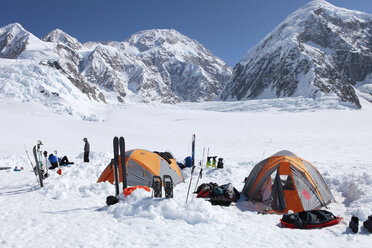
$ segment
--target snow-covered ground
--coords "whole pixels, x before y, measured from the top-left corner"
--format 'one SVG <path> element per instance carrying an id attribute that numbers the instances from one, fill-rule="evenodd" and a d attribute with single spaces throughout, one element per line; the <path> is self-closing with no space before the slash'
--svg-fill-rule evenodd
<path id="1" fill-rule="evenodd" d="M 24 171 L 0 170 L 0 247 L 145 247 L 154 246 L 177 247 L 238 247 L 245 246 L 258 247 L 370 247 L 371 235 L 362 227 L 360 233 L 354 234 L 346 227 L 352 214 L 357 215 L 363 222 L 372 212 L 372 105 L 365 102 L 359 111 L 340 105 L 329 99 L 325 101 L 300 98 L 261 100 L 242 102 L 218 102 L 157 106 L 132 104 L 107 107 L 101 104 L 84 107 L 86 112 L 95 113 L 97 121 L 85 121 L 73 114 L 53 110 L 45 104 L 17 101 L 0 98 L 0 166 L 24 166 Z M 330 205 L 330 212 L 345 218 L 341 224 L 323 229 L 309 230 L 294 230 L 282 228 L 279 223 L 281 215 L 258 215 L 244 200 L 231 207 L 212 206 L 209 202 L 195 198 L 186 205 L 185 200 L 190 177 L 184 183 L 176 186 L 173 199 L 152 199 L 150 193 L 137 191 L 119 203 L 108 208 L 105 204 L 106 196 L 114 194 L 114 187 L 108 183 L 95 183 L 98 177 L 112 157 L 112 137 L 125 136 L 127 149 L 139 148 L 161 151 L 171 151 L 179 161 L 191 153 L 191 134 L 196 133 L 196 160 L 201 160 L 203 148 L 210 148 L 210 154 L 225 158 L 225 169 L 206 169 L 201 182 L 232 183 L 238 190 L 242 189 L 244 179 L 257 162 L 281 150 L 289 150 L 313 163 L 324 177 L 337 201 Z M 60 155 L 66 155 L 76 164 L 63 169 L 62 176 L 52 171 L 44 188 L 39 188 L 26 156 L 24 145 L 30 151 L 38 139 L 43 141 L 45 150 L 50 151 L 57 149 Z M 89 138 L 91 146 L 91 163 L 82 163 L 83 137 Z M 195 187 L 196 178 L 195 173 L 191 189 Z M 184 171 L 190 176 L 190 170 Z"/>

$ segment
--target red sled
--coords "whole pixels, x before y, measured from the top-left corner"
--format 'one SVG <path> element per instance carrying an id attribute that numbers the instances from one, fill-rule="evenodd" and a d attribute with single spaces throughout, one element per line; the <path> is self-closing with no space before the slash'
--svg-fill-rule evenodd
<path id="1" fill-rule="evenodd" d="M 285 222 L 282 218 L 280 221 L 283 228 L 298 229 L 308 229 L 321 228 L 335 225 L 340 223 L 343 219 L 342 217 L 336 217 L 336 218 L 332 220 L 321 224 L 315 225 L 309 225 L 311 224 L 305 225 L 300 227 L 290 223 Z"/>

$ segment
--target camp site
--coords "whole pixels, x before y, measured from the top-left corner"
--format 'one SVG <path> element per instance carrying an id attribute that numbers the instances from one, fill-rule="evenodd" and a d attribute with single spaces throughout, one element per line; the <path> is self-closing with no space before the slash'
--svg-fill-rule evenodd
<path id="1" fill-rule="evenodd" d="M 190 246 L 197 243 L 204 247 L 222 244 L 227 247 L 245 244 L 256 245 L 263 244 L 272 245 L 283 244 L 308 247 L 327 245 L 333 247 L 355 245 L 367 248 L 371 237 L 361 223 L 371 215 L 372 200 L 370 192 L 372 188 L 370 147 L 371 133 L 367 131 L 372 121 L 371 109 L 360 111 L 324 109 L 319 111 L 279 112 L 271 108 L 258 112 L 220 112 L 217 105 L 201 105 L 170 107 L 150 107 L 134 105 L 101 113 L 106 122 L 88 122 L 55 114 L 44 108 L 36 109 L 45 115 L 30 119 L 28 128 L 15 129 L 19 121 L 16 113 L 24 104 L 12 104 L 13 113 L 2 107 L 0 115 L 7 116 L 7 121 L 1 123 L 1 129 L 10 130 L 12 135 L 4 136 L 5 140 L 1 145 L 1 165 L 12 169 L 0 170 L 1 182 L 0 192 L 2 219 L 0 238 L 4 247 L 31 246 L 46 247 L 45 242 L 65 247 L 140 246 L 167 243 L 170 247 Z M 61 176 L 54 170 L 49 170 L 49 175 L 41 188 L 32 170 L 24 150 L 25 144 L 34 165 L 31 148 L 36 145 L 37 139 L 43 140 L 42 150 L 56 150 L 67 155 L 76 164 L 61 167 Z M 284 214 L 291 210 L 295 212 L 315 209 L 324 209 L 343 219 L 337 224 L 323 228 L 301 229 L 284 228 L 281 223 Z M 111 164 L 114 157 L 113 140 L 116 136 L 125 138 L 125 155 L 127 167 L 127 188 L 143 184 L 151 190 L 136 189 L 125 197 L 123 193 L 120 153 L 119 151 L 119 192 L 117 204 L 107 206 L 106 201 L 108 196 L 116 196 L 114 173 Z M 230 184 L 240 192 L 240 198 L 228 206 L 212 205 L 208 198 L 196 197 L 197 186 L 212 182 L 221 185 Z M 153 176 L 171 175 L 174 185 L 172 198 L 166 198 L 163 186 L 162 197 L 154 197 L 151 182 Z M 175 161 L 184 163 L 184 158 L 192 155 L 192 139 L 195 133 L 195 168 L 192 176 L 190 167 L 181 169 L 173 167 Z M 82 136 L 87 136 L 91 146 L 90 163 L 83 163 Z M 209 156 L 223 157 L 223 169 L 207 165 L 206 155 L 209 148 Z M 353 233 L 347 225 L 354 214 L 360 218 L 358 237 Z M 170 163 L 153 151 L 169 151 L 174 157 Z M 63 141 L 56 142 L 53 135 L 69 130 Z M 21 172 L 12 171 L 15 165 L 25 167 Z M 349 129 L 357 121 L 359 129 Z M 190 185 L 190 190 L 186 204 L 186 197 Z M 203 169 L 201 179 L 198 173 Z M 189 125 L 197 120 L 197 125 Z M 169 125 L 162 125 L 164 120 Z"/>
<path id="2" fill-rule="evenodd" d="M 254 1 L 198 0 L 86 1 L 52 1 L 2 0 L 0 6 L 0 248 L 84 248 L 121 247 L 136 248 L 159 247 L 236 248 L 240 247 L 361 248 L 372 246 L 372 0 L 276 0 Z"/>

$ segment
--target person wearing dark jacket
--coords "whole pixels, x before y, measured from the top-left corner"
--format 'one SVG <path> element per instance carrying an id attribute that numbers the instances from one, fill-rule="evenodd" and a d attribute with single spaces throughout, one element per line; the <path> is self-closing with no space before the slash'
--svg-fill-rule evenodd
<path id="1" fill-rule="evenodd" d="M 90 149 L 90 145 L 86 137 L 85 139 L 84 137 L 83 141 L 85 142 L 84 149 L 84 162 L 89 162 L 89 155 Z"/>

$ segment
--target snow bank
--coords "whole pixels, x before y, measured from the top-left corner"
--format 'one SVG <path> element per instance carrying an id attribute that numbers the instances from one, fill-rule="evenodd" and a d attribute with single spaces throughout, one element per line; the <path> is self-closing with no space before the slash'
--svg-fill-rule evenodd
<path id="1" fill-rule="evenodd" d="M 345 247 L 368 247 L 370 240 L 367 231 L 361 227 L 361 235 L 353 235 L 346 226 L 352 215 L 357 215 L 363 222 L 371 213 L 372 208 L 371 139 L 370 124 L 372 120 L 371 109 L 367 108 L 357 111 L 346 108 L 310 108 L 300 111 L 300 103 L 295 111 L 279 111 L 279 103 L 255 100 L 256 106 L 268 104 L 264 110 L 256 111 L 249 104 L 217 102 L 174 106 L 155 106 L 133 105 L 111 108 L 97 107 L 94 113 L 106 121 L 100 122 L 87 122 L 69 115 L 61 115 L 35 103 L 25 102 L 8 103 L 0 102 L 0 115 L 4 117 L 0 125 L 0 166 L 25 167 L 23 171 L 0 170 L 0 209 L 1 213 L 0 244 L 5 247 L 48 247 L 52 244 L 59 247 L 137 247 L 166 245 L 172 247 L 183 247 L 187 246 L 210 247 L 214 246 L 231 247 L 246 245 L 258 246 Z M 240 191 L 243 186 L 243 181 L 256 163 L 280 150 L 287 149 L 304 158 L 316 166 L 328 184 L 336 200 L 330 207 L 330 212 L 345 218 L 340 225 L 316 230 L 293 230 L 280 228 L 280 215 L 258 215 L 252 205 L 242 199 L 235 205 L 228 207 L 212 206 L 209 202 L 189 196 L 189 202 L 185 203 L 190 177 L 190 169 L 185 170 L 187 177 L 185 183 L 176 185 L 173 199 L 154 199 L 149 192 L 138 190 L 114 206 L 105 206 L 106 196 L 115 194 L 114 186 L 108 183 L 95 183 L 112 157 L 112 138 L 116 135 L 126 137 L 127 149 L 141 148 L 150 150 L 171 151 L 179 161 L 191 153 L 191 133 L 196 133 L 196 161 L 201 160 L 203 148 L 209 148 L 209 155 L 224 157 L 225 169 L 204 169 L 203 177 L 198 184 L 213 182 L 220 184 L 231 183 Z M 66 156 L 76 164 L 62 168 L 62 176 L 51 170 L 44 188 L 39 188 L 24 150 L 25 143 L 29 152 L 38 138 L 44 142 L 43 149 L 49 151 L 58 150 L 58 154 Z M 83 163 L 83 137 L 87 137 L 91 145 L 91 163 Z M 199 167 L 197 167 L 192 180 L 191 191 L 195 188 Z M 288 99 L 281 104 L 291 103 Z"/>

